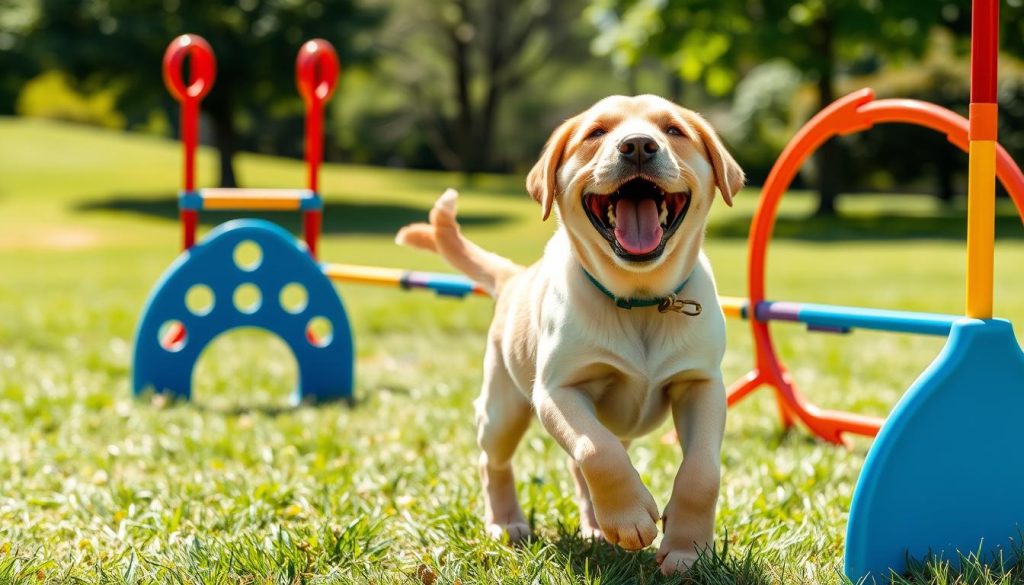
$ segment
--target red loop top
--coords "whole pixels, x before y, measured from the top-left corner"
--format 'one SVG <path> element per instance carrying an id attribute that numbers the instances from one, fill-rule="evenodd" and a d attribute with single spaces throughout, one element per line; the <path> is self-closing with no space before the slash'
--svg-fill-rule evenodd
<path id="1" fill-rule="evenodd" d="M 296 62 L 296 78 L 298 90 L 304 101 L 308 104 L 316 103 L 322 104 L 329 100 L 335 88 L 340 68 L 339 61 L 335 50 L 331 43 L 323 39 L 313 39 L 305 43 L 299 51 Z"/>
<path id="2" fill-rule="evenodd" d="M 165 84 L 170 94 L 179 102 L 201 101 L 212 88 L 216 75 L 216 62 L 212 49 L 205 39 L 197 35 L 185 34 L 177 37 L 168 45 L 163 58 L 163 75 Z M 186 58 L 190 59 L 191 80 L 187 85 L 183 77 L 183 66 Z"/>

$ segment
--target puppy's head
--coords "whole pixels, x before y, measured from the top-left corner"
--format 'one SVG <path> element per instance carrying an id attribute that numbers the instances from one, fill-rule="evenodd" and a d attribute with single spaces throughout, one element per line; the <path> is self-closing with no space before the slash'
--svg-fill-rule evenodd
<path id="1" fill-rule="evenodd" d="M 681 247 L 699 248 L 707 213 L 717 188 L 728 205 L 743 183 L 743 173 L 709 124 L 700 115 L 656 96 L 644 95 L 635 97 L 613 96 L 603 99 L 588 110 L 563 123 L 551 136 L 541 157 L 527 177 L 528 192 L 541 204 L 545 220 L 555 204 L 578 252 L 595 259 L 603 255 L 622 268 L 640 272 L 658 266 Z"/>

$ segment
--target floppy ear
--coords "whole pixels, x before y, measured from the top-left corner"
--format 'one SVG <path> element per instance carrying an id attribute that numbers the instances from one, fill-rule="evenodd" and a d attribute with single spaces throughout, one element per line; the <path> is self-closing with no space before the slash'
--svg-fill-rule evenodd
<path id="1" fill-rule="evenodd" d="M 578 124 L 578 116 L 562 123 L 551 135 L 547 141 L 541 156 L 527 176 L 526 185 L 529 193 L 542 207 L 542 220 L 546 220 L 550 215 L 558 188 L 557 179 L 557 171 L 562 159 L 566 145 Z"/>
<path id="2" fill-rule="evenodd" d="M 745 174 L 733 157 L 726 149 L 717 134 L 707 121 L 697 113 L 681 108 L 684 119 L 695 129 L 706 151 L 712 166 L 716 185 L 727 205 L 733 206 L 733 196 L 743 187 L 745 180 Z"/>

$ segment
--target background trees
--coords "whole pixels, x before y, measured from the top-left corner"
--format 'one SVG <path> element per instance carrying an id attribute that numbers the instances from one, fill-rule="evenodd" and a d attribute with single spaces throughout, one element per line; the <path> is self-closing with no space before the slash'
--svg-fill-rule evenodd
<path id="1" fill-rule="evenodd" d="M 477 0 L 208 0 L 0 0 L 0 114 L 48 111 L 36 102 L 56 101 L 75 91 L 91 97 L 85 112 L 67 118 L 142 131 L 173 134 L 178 117 L 160 82 L 159 57 L 170 38 L 187 30 L 206 36 L 215 49 L 221 66 L 217 85 L 206 103 L 205 135 L 221 150 L 221 184 L 234 184 L 233 155 L 238 149 L 301 156 L 301 104 L 294 91 L 293 58 L 301 41 L 319 35 L 337 46 L 344 67 L 338 94 L 330 111 L 327 159 L 376 164 L 457 170 L 468 176 L 481 171 L 522 171 L 535 158 L 551 127 L 601 97 L 615 93 L 657 92 L 711 115 L 755 181 L 762 177 L 798 125 L 841 94 L 862 85 L 877 85 L 880 95 L 916 96 L 965 111 L 969 1 L 865 0 Z M 954 199 L 961 159 L 945 150 L 943 141 L 906 128 L 884 129 L 880 138 L 844 138 L 825 145 L 805 171 L 805 181 L 820 190 L 819 214 L 834 214 L 837 193 L 860 189 L 933 188 L 946 202 Z M 1024 54 L 1024 8 L 1008 2 L 1003 6 L 1004 92 L 1008 99 L 1024 86 L 1017 56 Z M 1024 149 L 1022 124 L 1007 124 L 1001 138 L 1011 150 Z M 1017 101 L 1004 99 L 1006 120 L 1016 120 Z"/>
<path id="2" fill-rule="evenodd" d="M 533 157 L 550 128 L 522 124 L 545 111 L 562 112 L 557 96 L 569 94 L 569 108 L 583 107 L 575 95 L 601 95 L 601 91 L 618 91 L 625 86 L 617 80 L 600 80 L 600 62 L 588 53 L 589 31 L 582 31 L 577 17 L 584 5 L 583 0 L 525 0 L 517 3 L 504 0 L 439 0 L 435 2 L 395 0 L 389 18 L 377 34 L 374 45 L 379 57 L 374 67 L 344 82 L 341 108 L 354 108 L 351 103 L 358 102 L 360 115 L 353 111 L 342 113 L 347 125 L 364 126 L 363 136 L 369 134 L 385 148 L 367 153 L 364 144 L 348 144 L 365 161 L 382 163 L 428 159 L 430 164 L 465 173 L 511 170 L 524 156 Z M 573 76 L 572 87 L 553 90 L 552 82 Z M 393 157 L 382 161 L 376 156 L 389 149 Z"/>
<path id="3" fill-rule="evenodd" d="M 621 65 L 628 66 L 651 54 L 675 66 L 682 79 L 703 84 L 711 93 L 724 94 L 755 64 L 771 60 L 787 61 L 814 86 L 816 93 L 815 111 L 836 100 L 838 76 L 877 70 L 882 63 L 896 63 L 921 56 L 928 45 L 932 28 L 941 23 L 958 24 L 962 12 L 958 5 L 901 0 L 874 2 L 859 0 L 591 0 L 591 17 L 602 30 L 598 49 L 615 56 Z M 840 145 L 834 140 L 823 146 L 816 155 L 817 184 L 820 196 L 817 214 L 835 214 L 835 199 L 839 192 L 842 178 Z"/>
<path id="4" fill-rule="evenodd" d="M 35 7 L 30 3 L 19 0 L 0 0 L 0 115 L 10 115 L 15 113 L 14 104 L 23 84 L 39 72 L 35 62 L 25 54 L 26 48 L 25 36 L 37 17 Z"/>
<path id="5" fill-rule="evenodd" d="M 345 63 L 357 63 L 371 58 L 366 37 L 382 18 L 382 9 L 362 7 L 353 0 L 294 2 L 279 0 L 240 0 L 229 2 L 194 0 L 39 0 L 38 17 L 26 39 L 31 54 L 41 66 L 67 72 L 85 92 L 116 87 L 117 106 L 126 116 L 129 126 L 143 122 L 154 109 L 171 107 L 161 79 L 160 58 L 169 40 L 185 31 L 203 35 L 215 49 L 219 65 L 216 86 L 203 104 L 220 156 L 220 184 L 228 187 L 237 183 L 232 160 L 239 147 L 292 154 L 300 152 L 301 126 L 296 120 L 302 109 L 294 87 L 294 58 L 303 40 L 316 37 L 330 38 Z"/>

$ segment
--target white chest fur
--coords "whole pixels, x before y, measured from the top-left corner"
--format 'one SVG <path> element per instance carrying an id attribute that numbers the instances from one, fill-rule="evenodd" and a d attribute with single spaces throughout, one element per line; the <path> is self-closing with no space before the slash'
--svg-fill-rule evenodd
<path id="1" fill-rule="evenodd" d="M 538 313 L 538 333 L 536 382 L 547 388 L 572 387 L 589 394 L 596 408 L 598 417 L 611 431 L 624 439 L 648 432 L 662 420 L 668 411 L 668 391 L 685 391 L 688 382 L 719 377 L 725 341 L 725 327 L 710 269 L 704 255 L 679 297 L 697 300 L 704 308 L 699 316 L 659 312 L 656 307 L 620 309 L 586 278 L 571 256 L 552 256 L 550 246 L 545 260 L 560 262 L 560 268 L 543 271 L 551 277 Z"/>

